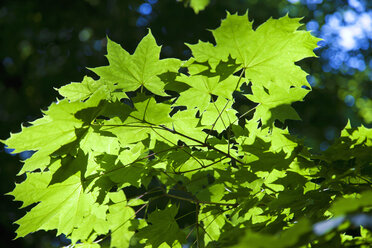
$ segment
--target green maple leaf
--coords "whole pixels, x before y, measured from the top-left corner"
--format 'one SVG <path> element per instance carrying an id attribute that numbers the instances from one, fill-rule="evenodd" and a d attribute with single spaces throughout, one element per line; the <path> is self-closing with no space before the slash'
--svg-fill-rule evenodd
<path id="1" fill-rule="evenodd" d="M 109 207 L 109 212 L 107 216 L 111 231 L 112 232 L 111 237 L 111 242 L 110 247 L 114 247 L 121 248 L 129 247 L 131 237 L 134 235 L 134 231 L 130 231 L 131 224 L 130 220 L 134 218 L 135 214 L 134 210 L 126 204 L 126 198 L 123 192 L 119 191 L 120 192 L 111 192 L 109 196 L 110 200 L 114 203 Z"/>
<path id="2" fill-rule="evenodd" d="M 16 186 L 15 190 L 11 193 L 17 201 L 23 201 L 23 207 L 35 203 L 40 202 L 37 206 L 33 207 L 25 216 L 16 222 L 20 226 L 17 230 L 17 237 L 22 237 L 29 233 L 39 230 L 50 230 L 57 229 L 57 235 L 63 233 L 67 235 L 73 231 L 74 227 L 78 227 L 83 222 L 84 218 L 91 214 L 93 205 L 97 197 L 92 193 L 84 192 L 83 186 L 80 180 L 80 172 L 74 175 L 62 182 L 51 185 L 49 185 L 53 177 L 53 172 L 45 172 L 43 173 L 30 173 L 24 182 Z"/>
<path id="3" fill-rule="evenodd" d="M 204 10 L 209 3 L 209 0 L 190 0 L 190 7 L 192 7 L 195 13 L 198 14 L 200 10 L 201 11 Z"/>
<path id="4" fill-rule="evenodd" d="M 159 125 L 166 125 L 171 127 L 172 119 L 169 115 L 171 108 L 170 104 L 161 103 L 157 103 L 153 97 L 149 97 L 141 94 L 133 99 L 134 107 L 129 116 L 124 120 L 121 118 L 113 118 L 105 122 L 105 124 L 101 130 L 110 132 L 117 136 L 122 146 L 144 140 L 150 136 L 154 138 L 153 141 L 157 139 L 165 140 L 158 134 L 165 134 L 169 135 L 169 131 L 159 130 Z"/>
<path id="5" fill-rule="evenodd" d="M 253 120 L 257 120 L 261 119 L 263 125 L 272 125 L 275 119 L 277 119 L 284 123 L 285 119 L 301 120 L 297 113 L 290 105 L 293 102 L 302 100 L 308 92 L 308 90 L 301 88 L 294 87 L 287 90 L 274 84 L 269 86 L 270 90 L 268 90 L 263 87 L 252 87 L 252 95 L 246 95 L 248 99 L 259 104 L 256 108 L 255 113 Z"/>
<path id="6" fill-rule="evenodd" d="M 310 87 L 306 79 L 307 73 L 301 70 L 299 66 L 295 65 L 296 62 L 305 58 L 315 56 L 313 50 L 320 39 L 313 37 L 309 32 L 297 30 L 301 25 L 298 18 L 289 18 L 287 15 L 279 19 L 270 19 L 255 30 L 252 27 L 252 22 L 248 20 L 248 14 L 240 16 L 236 14 L 232 15 L 228 13 L 226 19 L 222 21 L 221 26 L 212 32 L 216 42 L 215 47 L 212 43 L 201 42 L 189 46 L 196 61 L 201 63 L 208 62 L 214 70 L 221 61 L 228 61 L 228 55 L 232 56 L 245 72 L 245 80 L 252 83 L 253 95 L 249 96 L 251 100 L 261 104 L 257 107 L 254 121 L 261 119 L 263 125 L 271 125 L 277 119 L 283 122 L 287 119 L 294 119 L 298 121 L 299 117 L 290 104 L 296 101 L 301 101 L 309 91 L 300 87 L 305 86 Z"/>
<path id="7" fill-rule="evenodd" d="M 222 21 L 221 26 L 212 32 L 215 38 L 217 44 L 216 49 L 221 51 L 227 51 L 232 57 L 237 59 L 237 63 L 241 63 L 245 70 L 246 78 L 255 85 L 265 85 L 269 82 L 273 82 L 288 90 L 290 86 L 300 86 L 305 85 L 309 86 L 306 79 L 307 74 L 293 63 L 307 57 L 316 56 L 313 52 L 319 39 L 312 36 L 310 32 L 297 30 L 301 25 L 299 22 L 300 18 L 292 18 L 285 16 L 279 19 L 270 19 L 254 30 L 247 14 L 241 16 L 228 14 L 226 19 Z"/>
<path id="8" fill-rule="evenodd" d="M 296 247 L 301 247 L 295 244 L 302 243 L 301 237 L 306 234 L 311 232 L 311 226 L 308 220 L 302 220 L 290 228 L 284 231 L 277 235 L 268 235 L 266 234 L 248 231 L 244 237 L 240 241 L 238 245 L 234 245 L 233 248 L 241 248 L 246 247 L 249 243 L 249 247 L 256 248 L 264 248 L 277 247 L 281 248 Z"/>
<path id="9" fill-rule="evenodd" d="M 44 116 L 2 142 L 17 152 L 36 151 L 32 157 L 26 160 L 21 173 L 26 172 L 26 180 L 18 185 L 11 194 L 25 206 L 35 206 L 18 222 L 17 238 L 39 230 L 57 230 L 57 234 L 65 234 L 76 247 L 99 247 L 100 237 L 111 237 L 110 247 L 180 247 L 186 244 L 186 233 L 190 232 L 188 238 L 193 239 L 192 225 L 199 227 L 197 246 L 215 246 L 228 247 L 238 242 L 237 247 L 274 247 L 295 247 L 306 244 L 310 240 L 319 241 L 311 233 L 311 224 L 298 220 L 302 215 L 311 216 L 311 221 L 323 220 L 330 213 L 346 214 L 368 207 L 370 172 L 371 130 L 364 127 L 352 128 L 349 124 L 343 131 L 340 139 L 322 155 L 314 158 L 302 144 L 285 129 L 276 127 L 277 121 L 284 122 L 288 119 L 300 119 L 290 104 L 303 100 L 307 93 L 306 74 L 294 63 L 304 58 L 314 56 L 313 50 L 318 40 L 305 31 L 299 31 L 300 21 L 286 16 L 277 20 L 271 19 L 254 30 L 247 14 L 242 16 L 228 14 L 220 27 L 213 31 L 216 44 L 201 42 L 189 46 L 194 57 L 182 65 L 189 74 L 178 73 L 181 62 L 176 59 L 159 59 L 160 49 L 150 32 L 140 43 L 134 53 L 130 54 L 114 42 L 108 40 L 108 66 L 91 69 L 101 77 L 98 81 L 86 76 L 81 83 L 71 83 L 57 90 L 64 98 L 43 112 Z M 238 120 L 235 102 L 242 94 L 235 91 L 251 88 L 251 94 L 242 95 L 257 105 L 241 115 L 245 120 Z M 333 198 L 351 191 L 362 199 L 345 199 L 329 207 Z M 201 10 L 208 0 L 190 1 L 196 11 Z M 162 210 L 157 208 L 159 203 L 171 199 L 171 203 Z M 181 229 L 178 224 L 189 218 L 191 222 Z M 202 211 L 189 210 L 187 204 L 194 207 L 197 203 Z M 313 183 L 314 179 L 324 178 L 324 184 Z M 250 230 L 240 242 L 244 227 Z M 172 96 L 160 97 L 153 94 L 166 96 L 165 89 Z M 138 89 L 143 87 L 148 90 L 141 94 Z M 127 199 L 124 192 L 133 196 L 132 200 Z M 364 173 L 363 178 L 356 178 L 359 172 Z M 197 224 L 191 216 L 197 213 Z M 364 193 L 354 185 L 368 190 Z M 350 203 L 351 207 L 345 208 L 343 203 Z M 337 232 L 333 237 L 340 240 Z"/>
<path id="10" fill-rule="evenodd" d="M 10 138 L 3 142 L 17 153 L 30 150 L 36 152 L 32 157 L 27 160 L 20 173 L 37 169 L 43 170 L 50 162 L 50 155 L 59 149 L 77 140 L 79 133 L 83 133 L 87 130 L 87 124 L 91 122 L 100 111 L 100 102 L 108 97 L 108 93 L 106 87 L 100 87 L 87 101 L 83 102 L 78 101 L 70 102 L 66 99 L 53 103 L 47 110 L 43 112 L 44 116 L 31 123 L 30 127 L 23 127 L 21 132 L 15 134 L 11 134 Z M 77 118 L 78 113 L 84 109 L 90 109 L 84 115 Z M 70 148 L 74 148 L 71 144 Z M 79 137 L 84 135 L 80 134 Z"/>
<path id="11" fill-rule="evenodd" d="M 80 248 L 100 248 L 101 246 L 99 244 L 95 243 L 81 243 L 77 244 L 73 247 Z"/>
<path id="12" fill-rule="evenodd" d="M 98 88 L 102 86 L 102 84 L 100 81 L 96 81 L 89 77 L 84 77 L 83 81 L 78 83 L 73 83 L 65 85 L 58 89 L 59 94 L 71 101 L 85 100 L 86 99 L 94 93 Z"/>
<path id="13" fill-rule="evenodd" d="M 204 10 L 208 4 L 209 4 L 210 0 L 176 0 L 179 1 L 183 1 L 185 4 L 185 6 L 188 5 L 193 9 L 196 14 L 200 13 L 198 12 Z"/>
<path id="14" fill-rule="evenodd" d="M 203 125 L 214 125 L 214 130 L 215 130 L 220 133 L 221 132 L 226 129 L 237 119 L 236 115 L 237 111 L 232 108 L 232 106 L 233 102 L 220 97 L 219 97 L 216 102 L 214 102 L 208 106 L 208 107 L 204 113 L 203 112 L 201 123 Z"/>
<path id="15" fill-rule="evenodd" d="M 75 227 L 73 231 L 69 237 L 73 243 L 77 243 L 79 240 L 83 242 L 88 241 L 94 241 L 98 235 L 102 235 L 108 233 L 110 226 L 109 221 L 105 218 L 107 218 L 107 213 L 108 207 L 105 201 L 105 204 L 94 203 L 90 214 L 83 219 L 79 226 Z"/>
<path id="16" fill-rule="evenodd" d="M 157 45 L 155 40 L 150 31 L 142 40 L 133 55 L 131 55 L 118 44 L 108 39 L 107 49 L 108 51 L 107 58 L 110 65 L 91 69 L 94 72 L 104 80 L 113 84 L 117 84 L 117 88 L 118 88 L 125 92 L 129 91 L 133 91 L 143 86 L 150 91 L 158 95 L 167 95 L 164 91 L 164 84 L 159 77 L 160 75 L 169 71 L 172 72 L 177 72 L 181 63 L 179 59 L 167 59 L 159 60 L 160 51 L 161 47 Z"/>
<path id="17" fill-rule="evenodd" d="M 157 103 L 153 97 L 149 97 L 144 95 L 140 95 L 133 99 L 135 111 L 130 115 L 134 119 L 129 119 L 129 122 L 135 121 L 136 122 L 140 122 L 141 120 L 157 125 L 161 124 L 165 124 L 172 121 L 171 117 L 168 115 L 171 110 L 171 105 L 164 103 Z"/>
<path id="18" fill-rule="evenodd" d="M 147 244 L 151 244 L 155 248 L 156 248 L 165 243 L 172 247 L 175 241 L 179 240 L 178 241 L 182 244 L 185 240 L 185 236 L 181 231 L 177 223 L 174 219 L 178 211 L 178 206 L 173 205 L 163 210 L 157 210 L 150 214 L 148 220 L 152 224 L 139 230 L 138 236 L 143 239 L 147 239 Z"/>
<path id="19" fill-rule="evenodd" d="M 197 62 L 203 63 L 207 61 L 210 65 L 212 69 L 215 69 L 219 63 L 223 60 L 227 60 L 228 55 L 227 51 L 220 50 L 216 49 L 214 45 L 212 43 L 208 42 L 198 41 L 198 43 L 193 45 L 194 44 L 187 44 L 187 46 L 191 49 L 193 56 Z"/>
<path id="20" fill-rule="evenodd" d="M 183 75 L 177 78 L 180 82 L 183 82 L 192 87 L 185 91 L 180 93 L 180 96 L 177 101 L 177 104 L 192 107 L 197 107 L 199 110 L 204 111 L 210 103 L 211 96 L 215 95 L 227 98 L 228 99 L 232 99 L 232 94 L 237 86 L 241 84 L 239 77 L 233 76 L 232 75 L 227 78 L 222 80 L 219 76 L 213 77 L 209 77 L 201 75 L 193 75 L 188 77 Z"/>
<path id="21" fill-rule="evenodd" d="M 210 242 L 217 240 L 218 240 L 221 234 L 221 231 L 226 221 L 225 218 L 224 214 L 221 214 L 221 212 L 215 211 L 209 211 L 206 213 L 202 213 L 198 216 L 203 222 L 204 226 L 203 230 L 205 234 L 204 235 L 204 241 L 206 245 Z"/>

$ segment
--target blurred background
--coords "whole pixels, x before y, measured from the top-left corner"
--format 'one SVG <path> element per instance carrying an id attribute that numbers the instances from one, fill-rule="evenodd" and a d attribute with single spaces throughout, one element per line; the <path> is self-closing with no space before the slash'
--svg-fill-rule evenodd
<path id="1" fill-rule="evenodd" d="M 198 39 L 213 42 L 213 37 L 206 29 L 214 29 L 220 25 L 220 20 L 226 16 L 226 11 L 244 13 L 248 8 L 250 17 L 256 27 L 272 16 L 278 18 L 288 13 L 292 17 L 303 17 L 304 26 L 315 35 L 324 39 L 316 51 L 319 58 L 313 58 L 298 62 L 310 75 L 308 79 L 313 89 L 304 102 L 294 104 L 303 121 L 288 122 L 291 132 L 301 138 L 316 152 L 326 149 L 338 135 L 349 119 L 353 125 L 372 125 L 372 1 L 364 0 L 334 0 L 330 1 L 316 0 L 213 0 L 205 10 L 196 15 L 193 10 L 174 0 L 86 0 L 74 1 L 70 0 L 58 1 L 36 0 L 31 1 L 11 0 L 1 0 L 0 5 L 0 139 L 7 139 L 10 132 L 20 132 L 20 124 L 41 117 L 40 109 L 44 109 L 59 96 L 54 89 L 71 82 L 80 82 L 85 74 L 92 75 L 86 68 L 106 65 L 106 35 L 132 53 L 138 43 L 150 27 L 158 43 L 163 46 L 161 56 L 187 59 L 192 55 L 184 43 L 197 43 Z M 68 242 L 62 237 L 55 238 L 53 232 L 39 232 L 22 239 L 14 240 L 16 225 L 11 224 L 23 215 L 25 210 L 16 210 L 22 204 L 12 201 L 12 197 L 3 195 L 14 188 L 14 182 L 23 181 L 23 176 L 15 177 L 21 166 L 21 160 L 30 156 L 28 152 L 15 155 L 9 155 L 11 150 L 1 145 L 0 158 L 0 231 L 2 247 L 59 247 Z"/>

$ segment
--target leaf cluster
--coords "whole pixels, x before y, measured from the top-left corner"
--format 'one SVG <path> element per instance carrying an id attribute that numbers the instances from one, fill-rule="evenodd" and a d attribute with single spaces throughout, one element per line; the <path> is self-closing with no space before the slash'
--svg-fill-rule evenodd
<path id="1" fill-rule="evenodd" d="M 227 14 L 220 27 L 211 31 L 216 43 L 200 41 L 196 44 L 187 44 L 193 55 L 187 62 L 173 58 L 160 59 L 160 48 L 149 30 L 132 55 L 108 38 L 107 48 L 109 65 L 91 69 L 100 79 L 85 77 L 82 82 L 68 84 L 58 89 L 62 98 L 50 105 L 40 118 L 3 142 L 16 152 L 33 151 L 33 156 L 26 160 L 19 174 L 26 174 L 26 179 L 9 194 L 23 202 L 22 207 L 32 206 L 31 210 L 18 221 L 17 238 L 39 230 L 57 230 L 57 235 L 64 234 L 71 240 L 71 247 L 100 247 L 109 243 L 110 247 L 181 247 L 186 243 L 198 247 L 332 247 L 360 245 L 367 247 L 371 240 L 371 165 L 372 130 L 363 127 L 353 128 L 348 124 L 335 144 L 322 154 L 314 154 L 287 130 L 286 120 L 300 120 L 299 116 L 291 104 L 303 100 L 311 88 L 306 79 L 307 74 L 295 63 L 305 58 L 315 56 L 313 52 L 319 39 L 300 29 L 300 19 L 286 16 L 279 19 L 270 19 L 255 30 L 247 15 Z"/>

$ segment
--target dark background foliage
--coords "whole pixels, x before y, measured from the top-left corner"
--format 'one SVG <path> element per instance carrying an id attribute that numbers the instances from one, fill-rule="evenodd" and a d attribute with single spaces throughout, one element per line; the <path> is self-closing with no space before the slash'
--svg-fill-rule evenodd
<path id="1" fill-rule="evenodd" d="M 353 125 L 363 124 L 371 127 L 372 119 L 372 51 L 371 47 L 372 35 L 372 17 L 371 2 L 366 0 L 331 1 L 313 0 L 259 0 L 215 0 L 203 11 L 196 15 L 193 10 L 174 0 L 127 0 L 123 1 L 115 0 L 48 1 L 44 0 L 29 1 L 11 0 L 2 0 L 0 4 L 0 122 L 0 139 L 9 138 L 9 132 L 20 132 L 20 124 L 29 122 L 41 116 L 40 109 L 44 109 L 59 96 L 54 89 L 68 83 L 81 81 L 85 74 L 95 76 L 85 68 L 100 66 L 107 63 L 105 56 L 106 35 L 123 46 L 128 51 L 132 52 L 149 28 L 162 46 L 162 57 L 176 57 L 184 60 L 192 56 L 184 43 L 196 44 L 199 39 L 213 42 L 212 35 L 206 29 L 213 29 L 219 26 L 220 20 L 226 16 L 226 11 L 244 13 L 248 8 L 250 17 L 256 27 L 272 16 L 277 18 L 289 13 L 291 17 L 303 16 L 303 22 L 315 35 L 324 39 L 317 50 L 318 59 L 309 59 L 299 62 L 310 75 L 308 79 L 314 89 L 303 102 L 294 105 L 304 121 L 286 123 L 292 133 L 304 138 L 306 144 L 313 148 L 314 152 L 325 150 L 350 118 Z M 3 247 L 59 247 L 67 241 L 62 238 L 54 238 L 54 233 L 39 232 L 14 241 L 16 225 L 11 224 L 23 215 L 25 210 L 16 210 L 21 205 L 4 194 L 12 190 L 15 182 L 23 181 L 23 176 L 15 177 L 21 166 L 20 160 L 30 157 L 30 153 L 10 155 L 11 150 L 1 146 L 0 161 L 0 184 L 1 204 L 0 227 L 1 243 Z"/>

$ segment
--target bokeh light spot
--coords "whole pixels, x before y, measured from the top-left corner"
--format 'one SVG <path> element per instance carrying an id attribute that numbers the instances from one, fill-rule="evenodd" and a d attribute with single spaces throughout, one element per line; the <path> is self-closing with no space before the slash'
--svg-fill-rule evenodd
<path id="1" fill-rule="evenodd" d="M 353 106 L 355 102 L 355 98 L 351 95 L 346 95 L 344 99 L 345 104 L 349 107 L 352 107 Z"/>
<path id="2" fill-rule="evenodd" d="M 356 10 L 360 12 L 364 11 L 365 7 L 363 6 L 365 5 L 363 1 L 357 0 L 348 0 L 348 4 Z"/>
<path id="3" fill-rule="evenodd" d="M 98 40 L 94 41 L 94 42 L 93 46 L 94 50 L 99 51 L 101 51 L 102 47 L 102 41 L 101 40 Z"/>
<path id="4" fill-rule="evenodd" d="M 140 27 L 144 27 L 144 26 L 148 25 L 148 21 L 147 19 L 143 17 L 140 17 L 137 19 L 136 26 Z"/>
<path id="5" fill-rule="evenodd" d="M 325 141 L 323 142 L 319 145 L 319 149 L 322 151 L 324 151 L 328 149 L 329 145 L 329 143 Z"/>
<path id="6" fill-rule="evenodd" d="M 93 32 L 92 29 L 88 28 L 85 28 L 79 32 L 79 40 L 83 42 L 85 42 L 89 40 L 92 36 Z"/>
<path id="7" fill-rule="evenodd" d="M 314 20 L 312 20 L 308 22 L 306 26 L 307 28 L 307 30 L 312 31 L 318 31 L 319 27 L 319 23 Z"/>
<path id="8" fill-rule="evenodd" d="M 138 12 L 143 15 L 147 15 L 151 14 L 152 10 L 152 8 L 151 4 L 147 3 L 144 3 L 140 5 L 138 9 Z"/>
<path id="9" fill-rule="evenodd" d="M 10 67 L 14 64 L 13 59 L 9 57 L 5 57 L 2 62 L 5 67 Z"/>
<path id="10" fill-rule="evenodd" d="M 327 140 L 332 141 L 335 137 L 336 131 L 334 127 L 327 127 L 324 133 L 325 136 Z"/>

